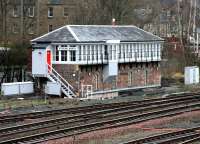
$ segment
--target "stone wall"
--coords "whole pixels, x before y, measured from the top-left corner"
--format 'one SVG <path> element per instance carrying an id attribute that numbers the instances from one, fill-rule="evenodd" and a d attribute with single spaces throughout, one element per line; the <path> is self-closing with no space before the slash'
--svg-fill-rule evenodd
<path id="1" fill-rule="evenodd" d="M 75 5 L 74 0 L 64 0 L 59 4 L 49 3 L 49 0 L 34 0 L 32 1 L 28 0 L 24 1 L 24 9 L 23 20 L 22 17 L 21 0 L 11 0 L 8 6 L 7 10 L 7 14 L 4 19 L 6 19 L 6 26 L 7 24 L 6 30 L 2 30 L 4 29 L 0 23 L 0 33 L 7 32 L 7 38 L 9 43 L 17 43 L 23 40 L 27 42 L 28 42 L 33 39 L 44 34 L 48 33 L 48 29 L 49 25 L 52 25 L 53 30 L 54 30 L 70 23 L 71 23 L 70 18 L 74 13 Z M 28 14 L 28 8 L 30 7 L 34 7 L 34 17 L 30 17 L 26 14 Z M 48 10 L 49 6 L 53 8 L 53 17 L 48 17 Z M 18 14 L 15 18 L 13 15 L 13 10 L 14 6 L 18 8 Z M 64 8 L 66 8 L 68 13 L 68 16 L 64 16 Z M 2 42 L 3 38 L 0 34 L 0 43 Z M 30 28 L 32 32 L 30 34 Z"/>

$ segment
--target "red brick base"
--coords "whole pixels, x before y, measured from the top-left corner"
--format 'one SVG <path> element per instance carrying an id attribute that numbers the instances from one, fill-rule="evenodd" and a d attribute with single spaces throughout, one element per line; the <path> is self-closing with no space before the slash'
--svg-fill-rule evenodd
<path id="1" fill-rule="evenodd" d="M 121 64 L 119 64 L 118 70 L 119 68 L 118 76 L 111 81 L 109 82 L 104 82 L 103 79 L 103 66 L 99 65 L 82 66 L 66 65 L 57 65 L 53 67 L 68 81 L 68 82 L 80 92 L 81 90 L 81 85 L 92 85 L 93 87 L 93 91 L 111 90 L 115 89 L 119 89 L 136 87 L 149 86 L 156 85 L 160 85 L 161 81 L 161 73 L 159 63 L 155 62 L 151 62 L 153 63 L 149 63 Z"/>

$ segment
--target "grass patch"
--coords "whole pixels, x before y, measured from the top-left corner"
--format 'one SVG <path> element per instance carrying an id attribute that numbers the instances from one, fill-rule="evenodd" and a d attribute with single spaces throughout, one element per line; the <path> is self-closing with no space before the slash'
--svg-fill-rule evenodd
<path id="1" fill-rule="evenodd" d="M 48 101 L 45 103 L 45 101 L 41 99 L 29 100 L 16 100 L 10 99 L 12 100 L 0 100 L 0 109 L 12 109 L 22 107 L 27 107 L 43 105 L 47 105 Z"/>
<path id="2" fill-rule="evenodd" d="M 35 99 L 25 99 L 21 100 L 17 99 L 4 99 L 0 100 L 0 110 L 10 109 L 23 108 L 28 108 L 32 107 L 43 106 L 55 108 L 66 108 L 78 106 L 80 105 L 80 102 L 77 100 L 66 99 L 60 98 L 50 98 L 45 101 L 45 99 L 39 98 L 38 99 L 34 98 Z"/>

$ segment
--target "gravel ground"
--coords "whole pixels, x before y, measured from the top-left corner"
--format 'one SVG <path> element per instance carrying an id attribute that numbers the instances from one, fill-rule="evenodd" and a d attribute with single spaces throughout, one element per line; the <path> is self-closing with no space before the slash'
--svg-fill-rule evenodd
<path id="1" fill-rule="evenodd" d="M 132 139 L 136 139 L 160 133 L 175 131 L 181 129 L 195 126 L 200 125 L 200 111 L 186 116 L 182 116 L 174 118 L 168 118 L 162 119 L 155 121 L 150 121 L 146 123 L 143 123 L 139 125 L 133 125 L 126 127 L 101 131 L 93 132 L 74 137 L 68 138 L 63 139 L 55 141 L 51 141 L 44 144 L 57 144 L 55 143 L 62 144 L 72 143 L 83 144 L 104 144 L 117 143 L 125 141 Z M 84 106 L 96 104 L 103 104 L 108 103 L 138 100 L 148 99 L 161 97 L 165 97 L 171 93 L 175 93 L 193 91 L 199 91 L 199 86 L 192 87 L 186 87 L 182 88 L 176 86 L 172 87 L 160 88 L 152 89 L 138 90 L 133 92 L 129 92 L 127 97 L 127 94 L 123 94 L 117 98 L 104 100 L 89 100 L 85 101 L 73 100 L 56 98 L 47 99 L 46 104 L 43 98 L 39 97 L 27 98 L 26 96 L 24 100 L 20 100 L 15 98 L 9 99 L 4 99 L 0 100 L 0 115 L 18 114 L 22 113 L 39 111 L 50 110 L 54 109 L 75 107 L 80 106 Z"/>
<path id="2" fill-rule="evenodd" d="M 197 112 L 189 112 L 176 116 L 163 118 L 161 119 L 153 120 L 134 125 L 130 125 L 125 127 L 106 130 L 104 130 L 93 132 L 88 133 L 73 137 L 65 138 L 57 140 L 46 142 L 43 144 L 96 144 L 116 144 L 134 139 L 137 139 L 142 138 L 148 136 L 152 136 L 158 134 L 176 131 L 185 129 L 186 128 L 191 128 L 191 127 L 200 125 L 200 111 L 195 111 Z M 190 118 L 189 120 L 186 118 Z"/>
<path id="3" fill-rule="evenodd" d="M 130 92 L 126 93 L 122 93 L 121 96 L 112 99 L 100 100 L 88 100 L 84 101 L 67 99 L 57 98 L 48 98 L 45 103 L 45 99 L 38 96 L 32 97 L 31 98 L 26 96 L 24 99 L 18 99 L 15 97 L 7 99 L 3 98 L 0 99 L 0 115 L 17 114 L 31 112 L 43 111 L 48 110 L 63 108 L 67 108 L 80 106 L 84 106 L 98 104 L 103 104 L 117 102 L 123 102 L 137 100 L 149 99 L 153 98 L 164 97 L 171 93 L 182 92 L 186 90 L 184 89 L 179 88 L 175 86 L 174 87 L 158 88 L 153 88 L 141 90 L 137 90 Z"/>

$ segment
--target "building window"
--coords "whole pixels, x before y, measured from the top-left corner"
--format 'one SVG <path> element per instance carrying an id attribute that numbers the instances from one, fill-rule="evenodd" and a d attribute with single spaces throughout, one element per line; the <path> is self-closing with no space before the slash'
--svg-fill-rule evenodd
<path id="1" fill-rule="evenodd" d="M 63 13 L 64 17 L 68 17 L 69 13 L 68 15 L 68 8 L 65 7 Z"/>
<path id="2" fill-rule="evenodd" d="M 109 60 L 112 60 L 112 52 L 113 46 L 111 45 L 109 45 Z"/>
<path id="3" fill-rule="evenodd" d="M 91 55 L 93 61 L 95 56 L 94 55 L 94 47 L 95 49 L 94 45 L 91 45 Z"/>
<path id="4" fill-rule="evenodd" d="M 49 7 L 48 10 L 48 17 L 53 17 L 53 7 Z"/>
<path id="5" fill-rule="evenodd" d="M 29 25 L 28 32 L 30 34 L 34 34 L 34 25 L 32 23 Z"/>
<path id="6" fill-rule="evenodd" d="M 28 16 L 30 17 L 34 17 L 34 7 L 29 7 L 28 10 Z"/>
<path id="7" fill-rule="evenodd" d="M 53 49 L 53 61 L 59 61 L 59 49 L 58 51 L 59 47 L 57 44 L 55 47 L 55 49 Z"/>
<path id="8" fill-rule="evenodd" d="M 150 56 L 152 60 L 153 58 L 153 44 L 151 42 L 150 47 Z"/>
<path id="9" fill-rule="evenodd" d="M 67 61 L 67 51 L 61 51 L 61 61 Z"/>
<path id="10" fill-rule="evenodd" d="M 90 45 L 88 45 L 87 50 L 87 61 L 90 61 L 91 52 L 90 54 L 91 51 L 89 50 L 91 49 Z"/>
<path id="11" fill-rule="evenodd" d="M 70 51 L 70 61 L 76 61 L 76 51 Z"/>
<path id="12" fill-rule="evenodd" d="M 83 45 L 83 58 L 84 62 L 86 59 L 86 47 L 87 46 Z"/>
<path id="13" fill-rule="evenodd" d="M 48 32 L 54 31 L 53 30 L 53 25 L 49 25 L 48 28 Z"/>
<path id="14" fill-rule="evenodd" d="M 82 46 L 79 46 L 79 61 L 83 60 L 82 59 Z"/>
<path id="15" fill-rule="evenodd" d="M 18 17 L 19 15 L 19 7 L 15 6 L 13 8 L 13 17 Z"/>
<path id="16" fill-rule="evenodd" d="M 158 43 L 157 46 L 157 52 L 156 50 L 157 54 L 157 58 L 159 58 L 159 49 L 160 45 Z"/>
<path id="17" fill-rule="evenodd" d="M 104 45 L 104 60 L 108 60 L 108 46 L 106 45 Z"/>
<path id="18" fill-rule="evenodd" d="M 18 28 L 17 24 L 13 24 L 13 28 L 12 29 L 13 33 L 18 33 Z"/>
<path id="19" fill-rule="evenodd" d="M 128 55 L 129 55 L 128 48 L 128 44 L 125 44 L 125 58 L 129 58 Z"/>
<path id="20" fill-rule="evenodd" d="M 141 58 L 140 57 L 140 44 L 137 44 L 137 59 Z"/>
<path id="21" fill-rule="evenodd" d="M 129 72 L 128 75 L 128 86 L 132 86 L 133 80 L 133 72 Z"/>
<path id="22" fill-rule="evenodd" d="M 59 61 L 59 52 L 58 47 L 60 46 L 56 46 L 55 53 L 55 60 L 58 61 Z"/>
<path id="23" fill-rule="evenodd" d="M 95 59 L 98 61 L 99 56 L 98 58 L 99 49 L 99 46 L 101 45 L 96 45 L 95 52 Z"/>
<path id="24" fill-rule="evenodd" d="M 147 44 L 146 51 L 146 58 L 149 58 L 149 44 Z"/>
<path id="25" fill-rule="evenodd" d="M 121 54 L 122 56 L 122 48 L 120 43 L 119 48 L 118 58 L 121 59 L 122 58 Z"/>
<path id="26" fill-rule="evenodd" d="M 113 59 L 116 60 L 116 54 L 117 46 L 115 44 L 113 47 Z"/>

